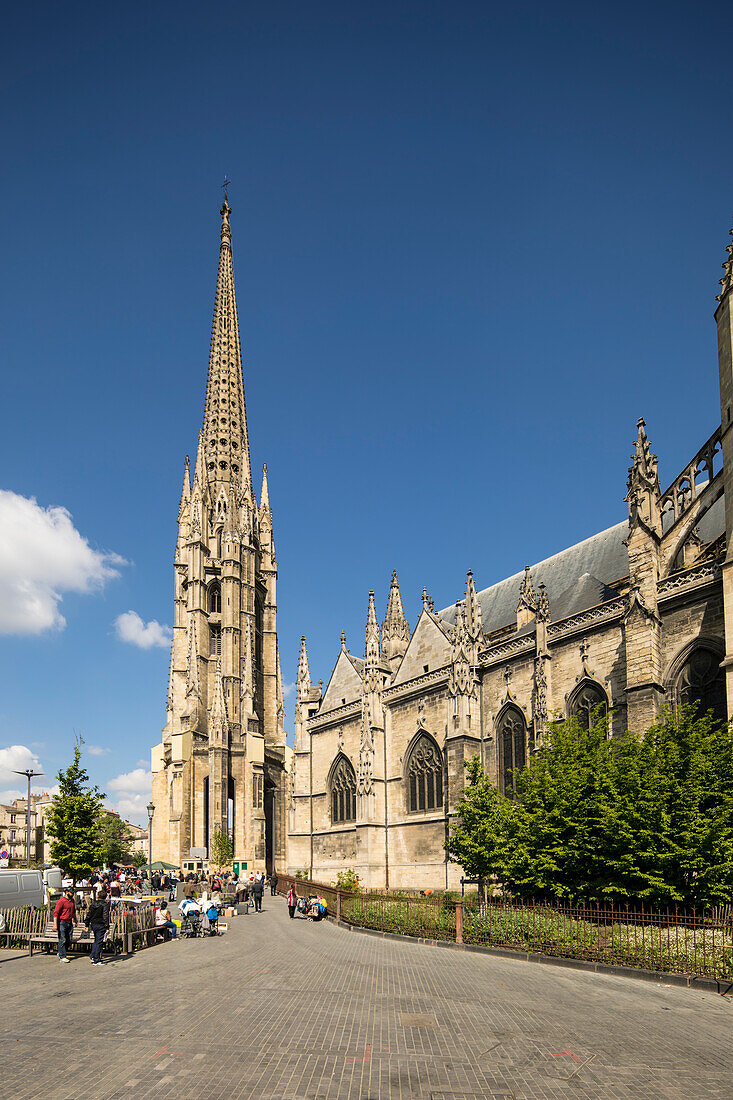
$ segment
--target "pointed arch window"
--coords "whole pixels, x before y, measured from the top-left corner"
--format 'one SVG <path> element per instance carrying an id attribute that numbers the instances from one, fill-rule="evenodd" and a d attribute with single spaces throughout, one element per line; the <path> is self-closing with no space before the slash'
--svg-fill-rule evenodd
<path id="1" fill-rule="evenodd" d="M 210 656 L 221 656 L 221 628 L 217 625 L 210 625 Z"/>
<path id="2" fill-rule="evenodd" d="M 527 729 L 524 717 L 518 707 L 508 706 L 500 716 L 497 731 L 497 740 L 500 757 L 500 788 L 504 794 L 510 794 L 517 790 L 517 775 L 524 768 L 526 761 L 526 735 Z"/>
<path id="3" fill-rule="evenodd" d="M 332 770 L 330 784 L 332 824 L 339 824 L 356 820 L 356 777 L 354 769 L 350 762 L 344 755 L 340 755 L 337 759 Z"/>
<path id="4" fill-rule="evenodd" d="M 428 733 L 422 733 L 411 749 L 406 766 L 408 811 L 412 813 L 440 808 L 443 804 L 443 759 L 441 751 L 433 738 Z"/>
<path id="5" fill-rule="evenodd" d="M 676 677 L 674 694 L 675 706 L 698 705 L 700 715 L 712 710 L 715 720 L 725 722 L 727 717 L 724 674 L 720 668 L 720 658 L 713 650 L 703 646 L 697 646 L 690 653 Z"/>
<path id="6" fill-rule="evenodd" d="M 605 717 L 608 711 L 608 702 L 606 694 L 602 687 L 593 681 L 588 680 L 581 683 L 579 687 L 571 698 L 569 706 L 569 717 L 576 717 L 584 729 L 589 730 L 597 713 L 601 717 Z"/>
<path id="7" fill-rule="evenodd" d="M 210 613 L 221 613 L 221 588 L 219 582 L 216 581 L 211 583 L 208 590 L 208 609 Z"/>

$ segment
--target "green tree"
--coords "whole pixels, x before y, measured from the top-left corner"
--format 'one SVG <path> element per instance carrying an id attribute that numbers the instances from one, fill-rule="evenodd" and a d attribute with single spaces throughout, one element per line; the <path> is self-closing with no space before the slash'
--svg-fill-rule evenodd
<path id="1" fill-rule="evenodd" d="M 117 816 L 106 812 L 102 810 L 99 819 L 99 841 L 103 862 L 109 866 L 113 864 L 128 864 L 132 862 L 131 853 L 131 847 L 134 839 L 126 823 Z"/>
<path id="2" fill-rule="evenodd" d="M 702 714 L 693 706 L 680 708 L 676 714 L 666 709 L 657 723 L 647 731 L 638 749 L 637 768 L 624 771 L 620 760 L 620 783 L 626 783 L 626 795 L 636 843 L 635 853 L 639 883 L 639 895 L 652 903 L 704 907 L 729 902 L 733 888 L 733 734 L 729 725 L 716 722 L 711 713 Z"/>
<path id="3" fill-rule="evenodd" d="M 47 818 L 49 835 L 53 838 L 50 848 L 51 860 L 76 882 L 80 878 L 87 877 L 102 861 L 99 831 L 99 817 L 103 795 L 96 786 L 90 785 L 88 774 L 81 764 L 81 740 L 74 745 L 73 761 L 67 769 L 59 771 L 57 777 L 59 792 L 54 796 Z"/>
<path id="4" fill-rule="evenodd" d="M 550 725 L 543 744 L 517 779 L 521 803 L 509 841 L 511 849 L 509 885 L 518 896 L 588 901 L 619 900 L 634 893 L 635 883 L 632 831 L 623 797 L 619 791 L 616 750 L 608 735 L 607 719 L 597 711 L 586 730 L 578 718 Z"/>
<path id="5" fill-rule="evenodd" d="M 512 832 L 512 820 L 519 811 L 518 804 L 499 793 L 486 774 L 478 756 L 464 762 L 469 780 L 456 806 L 457 817 L 450 823 L 449 834 L 445 847 L 452 861 L 460 863 L 470 877 L 493 879 L 502 884 L 508 880 L 510 859 L 508 842 Z"/>
<path id="6" fill-rule="evenodd" d="M 209 859 L 213 867 L 220 871 L 232 862 L 233 856 L 233 845 L 230 836 L 218 825 L 214 830 L 211 838 L 209 850 Z"/>
<path id="7" fill-rule="evenodd" d="M 494 789 L 476 758 L 468 763 L 469 783 L 458 805 L 459 819 L 451 825 L 446 847 L 450 856 L 471 874 L 493 877 L 515 897 L 593 902 L 648 902 L 655 906 L 674 904 L 703 907 L 729 902 L 733 889 L 733 734 L 730 727 L 689 707 L 665 712 L 641 739 L 629 734 L 610 740 L 606 719 L 597 712 L 587 729 L 576 719 L 551 724 L 542 745 L 518 777 L 518 799 L 505 799 Z"/>

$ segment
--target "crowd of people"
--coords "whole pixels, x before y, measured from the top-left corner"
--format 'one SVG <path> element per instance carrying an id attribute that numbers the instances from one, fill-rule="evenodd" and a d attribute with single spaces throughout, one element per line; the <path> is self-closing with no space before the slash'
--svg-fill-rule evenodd
<path id="1" fill-rule="evenodd" d="M 53 910 L 53 920 L 58 939 L 58 955 L 61 963 L 68 963 L 74 924 L 81 920 L 93 936 L 91 963 L 95 966 L 105 965 L 101 957 L 104 940 L 109 929 L 112 909 L 127 902 L 137 902 L 142 898 L 162 895 L 155 906 L 155 926 L 174 943 L 178 937 L 178 926 L 171 914 L 169 903 L 179 895 L 178 886 L 183 883 L 182 894 L 179 909 L 184 920 L 195 914 L 202 917 L 205 929 L 215 935 L 223 896 L 234 896 L 237 902 L 253 906 L 256 913 L 261 912 L 265 886 L 269 885 L 272 897 L 277 894 L 278 876 L 274 870 L 268 878 L 261 872 L 237 875 L 230 871 L 222 873 L 199 871 L 186 874 L 181 870 L 146 873 L 132 868 L 107 869 L 101 868 L 75 886 L 71 879 L 65 879 L 62 884 L 63 891 Z"/>

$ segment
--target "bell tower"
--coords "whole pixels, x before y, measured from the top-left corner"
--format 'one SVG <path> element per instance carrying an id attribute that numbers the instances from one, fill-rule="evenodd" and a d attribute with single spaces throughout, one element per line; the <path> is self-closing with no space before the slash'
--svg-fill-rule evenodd
<path id="1" fill-rule="evenodd" d="M 235 859 L 259 870 L 285 865 L 285 735 L 278 708 L 277 565 L 266 471 L 259 507 L 253 491 L 240 339 L 233 268 L 229 202 L 226 191 L 221 209 L 219 261 L 203 419 L 192 482 L 186 458 L 174 567 L 174 628 L 166 721 L 161 742 L 152 751 L 154 819 L 153 832 L 154 857 L 181 865 L 193 852 L 210 851 L 215 831 L 229 834 Z"/>

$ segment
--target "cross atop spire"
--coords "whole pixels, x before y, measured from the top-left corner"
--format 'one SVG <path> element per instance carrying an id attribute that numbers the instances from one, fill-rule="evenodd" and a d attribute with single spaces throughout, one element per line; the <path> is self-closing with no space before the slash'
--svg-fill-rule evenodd
<path id="1" fill-rule="evenodd" d="M 225 179 L 223 204 L 220 211 L 222 220 L 219 265 L 213 319 L 203 429 L 197 469 L 202 458 L 207 481 L 212 489 L 218 484 L 236 482 L 246 485 L 251 483 L 251 473 L 240 343 L 231 247 L 230 212 L 226 189 L 229 181 Z"/>

